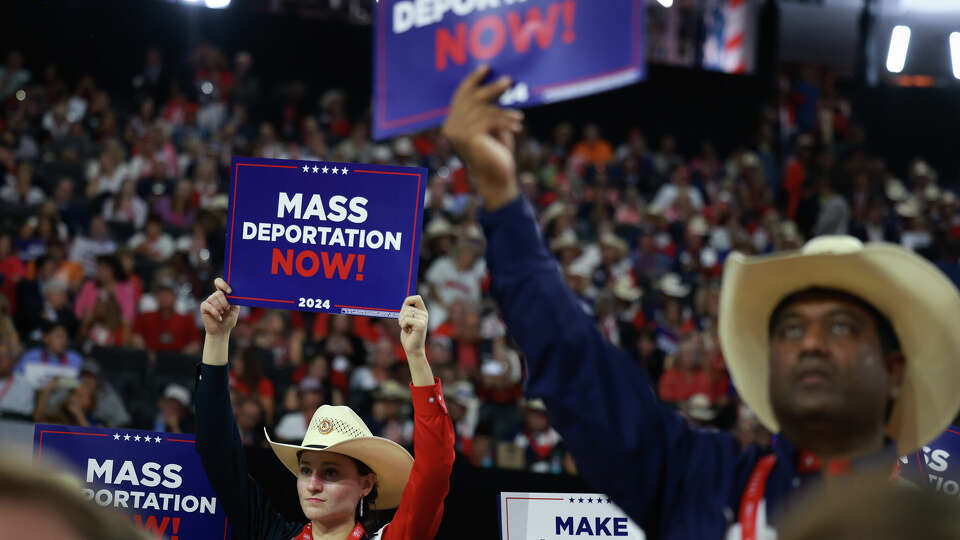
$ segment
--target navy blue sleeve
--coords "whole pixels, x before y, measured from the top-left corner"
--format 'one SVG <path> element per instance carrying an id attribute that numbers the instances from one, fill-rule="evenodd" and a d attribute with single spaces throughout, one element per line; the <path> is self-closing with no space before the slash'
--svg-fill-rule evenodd
<path id="1" fill-rule="evenodd" d="M 230 402 L 227 367 L 201 364 L 196 388 L 196 448 L 205 472 L 228 518 L 234 539 L 251 539 L 288 540 L 298 533 L 304 524 L 289 523 L 272 508 L 268 498 L 254 479 L 247 474 L 246 458 Z"/>
<path id="2" fill-rule="evenodd" d="M 697 537 L 718 537 L 727 523 L 722 511 L 734 490 L 739 450 L 733 437 L 719 432 L 690 429 L 682 418 L 659 404 L 647 374 L 637 362 L 605 340 L 593 321 L 583 312 L 542 239 L 531 208 L 522 197 L 496 211 L 481 217 L 488 243 L 487 262 L 492 278 L 492 292 L 501 309 L 509 332 L 521 346 L 528 365 L 527 396 L 544 399 L 552 423 L 565 440 L 585 481 L 609 496 L 649 533 L 685 530 Z"/>

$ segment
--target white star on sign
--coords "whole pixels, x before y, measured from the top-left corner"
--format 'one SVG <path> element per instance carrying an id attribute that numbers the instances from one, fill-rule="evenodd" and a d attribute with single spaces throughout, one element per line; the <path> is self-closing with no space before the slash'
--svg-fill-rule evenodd
<path id="1" fill-rule="evenodd" d="M 134 438 L 135 441 L 139 442 L 141 439 L 142 438 L 138 435 L 137 434 Z"/>
<path id="2" fill-rule="evenodd" d="M 345 175 L 349 171 L 345 167 L 341 169 L 341 174 Z"/>
<path id="3" fill-rule="evenodd" d="M 336 167 L 335 166 L 332 170 L 333 175 L 334 174 L 338 174 L 338 170 L 340 170 Z"/>
<path id="4" fill-rule="evenodd" d="M 154 438 L 155 442 L 158 443 L 162 440 L 159 436 L 158 436 Z"/>
<path id="5" fill-rule="evenodd" d="M 120 437 L 119 433 L 117 433 L 113 435 L 114 439 L 115 440 L 119 440 L 120 438 Z"/>
<path id="6" fill-rule="evenodd" d="M 303 172 L 309 172 L 309 167 L 308 165 L 304 165 L 303 168 Z"/>
<path id="7" fill-rule="evenodd" d="M 129 442 L 130 438 L 129 434 L 125 434 L 124 436 L 124 440 Z"/>
<path id="8" fill-rule="evenodd" d="M 324 174 L 328 173 L 329 169 L 329 168 L 325 166 L 321 169 Z"/>
<path id="9" fill-rule="evenodd" d="M 317 166 L 313 166 L 312 169 L 313 173 L 317 173 L 319 169 Z"/>

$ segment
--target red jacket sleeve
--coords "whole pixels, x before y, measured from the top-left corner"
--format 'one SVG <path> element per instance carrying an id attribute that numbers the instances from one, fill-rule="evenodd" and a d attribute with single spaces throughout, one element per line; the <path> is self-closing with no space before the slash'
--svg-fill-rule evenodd
<path id="1" fill-rule="evenodd" d="M 415 424 L 414 431 L 414 442 L 415 460 L 409 480 L 404 490 L 401 502 L 392 520 L 384 530 L 383 540 L 426 540 L 434 538 L 439 528 L 443 514 L 443 503 L 449 491 L 449 480 L 455 458 L 454 447 L 454 429 L 444 402 L 442 389 L 439 379 L 435 379 L 435 385 L 418 387 L 411 385 Z"/>

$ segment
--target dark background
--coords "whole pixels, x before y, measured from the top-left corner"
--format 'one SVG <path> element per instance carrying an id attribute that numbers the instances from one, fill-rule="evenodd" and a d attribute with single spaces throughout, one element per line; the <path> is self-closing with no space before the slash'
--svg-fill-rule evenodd
<path id="1" fill-rule="evenodd" d="M 365 113 L 371 90 L 372 27 L 265 13 L 250 8 L 250 1 L 234 0 L 229 9 L 215 10 L 151 0 L 34 0 L 15 3 L 12 16 L 0 30 L 0 51 L 15 48 L 24 51 L 28 67 L 54 62 L 68 79 L 89 71 L 106 87 L 131 89 L 131 79 L 142 66 L 145 50 L 152 45 L 164 50 L 165 64 L 189 72 L 187 58 L 192 47 L 203 42 L 211 42 L 230 55 L 248 49 L 255 57 L 255 70 L 267 88 L 273 87 L 275 94 L 265 114 L 279 117 L 284 83 L 303 81 L 309 92 L 302 106 L 316 109 L 316 99 L 324 89 L 339 87 L 347 91 L 354 114 Z M 736 76 L 651 64 L 647 82 L 596 96 L 532 109 L 528 113 L 532 130 L 545 138 L 560 118 L 578 125 L 596 121 L 611 140 L 622 140 L 630 126 L 641 126 L 653 148 L 664 133 L 675 134 L 684 153 L 697 153 L 701 141 L 710 137 L 723 153 L 750 142 L 764 105 L 776 104 L 778 12 L 761 11 L 757 74 Z M 867 89 L 849 89 L 855 96 L 855 118 L 867 127 L 869 150 L 886 156 L 893 172 L 903 176 L 909 160 L 921 155 L 941 172 L 940 184 L 957 184 L 960 179 L 960 154 L 957 150 L 960 126 L 960 90 L 956 89 L 880 87 Z"/>

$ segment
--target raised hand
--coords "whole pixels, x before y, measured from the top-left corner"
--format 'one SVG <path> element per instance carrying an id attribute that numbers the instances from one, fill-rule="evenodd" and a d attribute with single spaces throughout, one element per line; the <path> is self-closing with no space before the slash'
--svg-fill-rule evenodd
<path id="1" fill-rule="evenodd" d="M 407 355 L 425 355 L 425 342 L 429 316 L 421 296 L 416 295 L 409 297 L 405 300 L 400 312 L 398 320 L 401 330 L 401 343 Z"/>
<path id="2" fill-rule="evenodd" d="M 434 378 L 425 354 L 425 342 L 429 319 L 428 313 L 422 299 L 418 294 L 405 299 L 400 311 L 398 321 L 401 331 L 401 343 L 406 354 L 412 381 L 415 386 L 430 386 L 434 384 Z"/>
<path id="3" fill-rule="evenodd" d="M 482 85 L 482 81 L 489 74 L 489 67 L 481 66 L 463 80 L 453 96 L 448 116 L 443 127 L 443 134 L 449 138 L 455 149 L 467 164 L 470 176 L 487 209 L 491 210 L 502 206 L 518 196 L 514 155 L 514 134 L 522 130 L 523 113 L 517 110 L 505 109 L 495 104 L 495 100 L 512 86 L 512 81 L 505 76 L 490 84 Z"/>
<path id="4" fill-rule="evenodd" d="M 225 295 L 231 293 L 232 289 L 222 278 L 216 278 L 214 285 L 217 290 L 206 299 L 201 305 L 201 316 L 208 336 L 227 336 L 237 323 L 238 313 L 238 306 L 231 306 Z"/>

